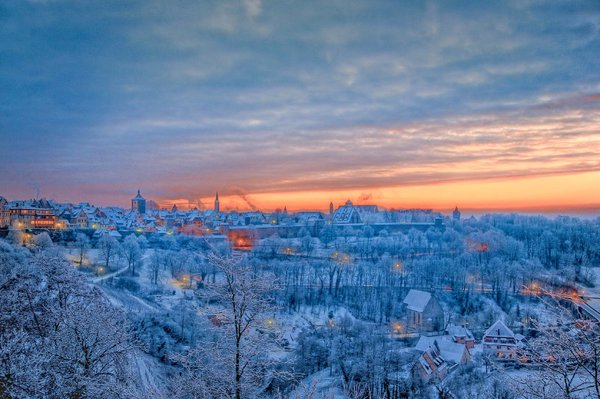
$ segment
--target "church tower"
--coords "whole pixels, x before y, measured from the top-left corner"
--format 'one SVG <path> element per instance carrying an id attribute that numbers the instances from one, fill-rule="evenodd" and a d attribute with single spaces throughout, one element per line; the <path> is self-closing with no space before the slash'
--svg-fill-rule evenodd
<path id="1" fill-rule="evenodd" d="M 214 210 L 216 213 L 220 213 L 220 209 L 219 196 L 217 191 L 214 203 Z"/>
<path id="2" fill-rule="evenodd" d="M 454 220 L 459 221 L 460 221 L 461 217 L 461 213 L 458 208 L 457 205 L 454 210 L 452 215 Z"/>
<path id="3" fill-rule="evenodd" d="M 146 200 L 141 196 L 140 191 L 138 188 L 137 194 L 131 201 L 131 210 L 136 212 L 140 214 L 144 214 L 146 209 Z"/>
<path id="4" fill-rule="evenodd" d="M 332 215 L 333 215 L 334 211 L 334 206 L 332 202 L 330 202 L 329 207 L 329 214 Z"/>

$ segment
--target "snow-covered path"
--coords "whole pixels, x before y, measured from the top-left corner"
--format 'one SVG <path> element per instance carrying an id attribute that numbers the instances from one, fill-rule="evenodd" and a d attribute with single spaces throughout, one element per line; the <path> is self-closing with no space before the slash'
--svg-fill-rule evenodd
<path id="1" fill-rule="evenodd" d="M 114 272 L 101 276 L 93 278 L 92 281 L 93 283 L 97 283 L 110 278 L 114 277 L 127 271 L 130 268 L 127 266 L 124 267 Z"/>

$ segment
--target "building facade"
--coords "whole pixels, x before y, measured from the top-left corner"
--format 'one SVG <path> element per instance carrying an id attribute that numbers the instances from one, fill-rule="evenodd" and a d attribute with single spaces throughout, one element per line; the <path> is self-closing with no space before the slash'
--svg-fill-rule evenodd
<path id="1" fill-rule="evenodd" d="M 3 227 L 12 226 L 19 228 L 57 228 L 58 216 L 47 200 L 42 199 L 40 200 L 14 201 L 6 203 L 2 208 L 2 218 Z"/>
<path id="2" fill-rule="evenodd" d="M 517 340 L 514 333 L 502 321 L 498 320 L 487 330 L 483 337 L 483 353 L 493 356 L 500 360 L 515 360 L 517 357 Z"/>

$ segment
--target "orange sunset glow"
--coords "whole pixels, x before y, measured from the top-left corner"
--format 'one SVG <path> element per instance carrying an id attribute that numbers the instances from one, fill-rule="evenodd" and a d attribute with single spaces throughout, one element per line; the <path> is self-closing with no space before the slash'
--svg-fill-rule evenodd
<path id="1" fill-rule="evenodd" d="M 302 210 L 311 209 L 326 210 L 331 200 L 336 206 L 349 199 L 358 204 L 374 203 L 386 208 L 431 208 L 439 210 L 447 210 L 457 205 L 464 209 L 475 210 L 524 211 L 553 212 L 562 210 L 574 212 L 598 211 L 600 207 L 600 172 L 589 172 L 585 173 L 544 176 L 491 179 L 482 181 L 452 182 L 436 184 L 373 188 L 368 191 L 362 190 L 314 191 L 264 193 L 247 195 L 247 199 L 258 208 L 268 210 L 283 209 L 284 205 L 289 210 Z M 249 210 L 251 206 L 237 195 L 220 195 L 223 209 Z M 161 207 L 169 208 L 176 204 L 180 209 L 192 208 L 198 205 L 185 199 L 162 199 L 159 203 Z M 210 205 L 214 197 L 203 197 L 202 202 Z"/>

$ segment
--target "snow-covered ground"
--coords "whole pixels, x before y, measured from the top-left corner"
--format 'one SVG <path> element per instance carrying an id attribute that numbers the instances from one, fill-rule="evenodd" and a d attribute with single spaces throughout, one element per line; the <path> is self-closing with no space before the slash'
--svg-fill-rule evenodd
<path id="1" fill-rule="evenodd" d="M 289 398 L 292 399 L 302 399 L 306 398 L 317 399 L 346 399 L 347 397 L 341 387 L 342 382 L 339 376 L 334 375 L 330 375 L 330 369 L 324 369 L 309 376 L 300 382 L 295 390 L 290 393 Z"/>

